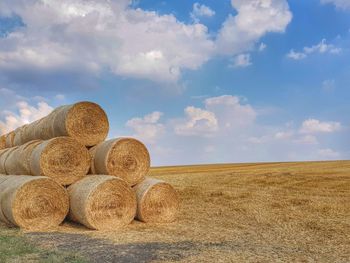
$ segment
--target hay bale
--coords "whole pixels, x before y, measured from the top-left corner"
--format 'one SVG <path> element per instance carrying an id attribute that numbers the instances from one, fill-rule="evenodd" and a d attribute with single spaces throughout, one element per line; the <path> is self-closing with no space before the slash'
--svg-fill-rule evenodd
<path id="1" fill-rule="evenodd" d="M 136 199 L 135 194 L 125 181 L 117 177 L 105 175 L 90 175 L 68 187 L 68 191 L 70 200 L 70 205 L 69 218 L 73 221 L 80 223 L 92 229 L 107 230 L 114 230 L 117 228 L 127 225 L 134 219 L 136 212 Z"/>
<path id="2" fill-rule="evenodd" d="M 174 188 L 169 184 L 163 181 L 151 178 L 146 178 L 144 181 L 136 185 L 134 189 L 136 193 L 137 201 L 137 213 L 136 218 L 141 221 L 145 222 L 160 223 L 173 222 L 176 218 L 179 208 L 179 200 L 176 192 Z"/>
<path id="3" fill-rule="evenodd" d="M 6 147 L 6 135 L 2 135 L 1 137 L 0 135 L 0 150 L 7 148 Z"/>
<path id="4" fill-rule="evenodd" d="M 13 131 L 11 132 L 6 135 L 6 139 L 5 144 L 6 144 L 6 148 L 10 148 L 14 146 L 15 146 L 14 143 L 15 132 Z"/>
<path id="5" fill-rule="evenodd" d="M 17 147 L 12 147 L 14 148 L 5 149 L 1 150 L 0 153 L 0 174 L 8 174 L 6 170 L 6 165 L 5 165 L 8 158 L 11 153 L 17 149 Z"/>
<path id="6" fill-rule="evenodd" d="M 148 172 L 150 167 L 150 156 L 148 151 L 144 144 L 137 140 L 132 138 L 117 138 L 119 139 L 114 139 L 103 142 L 90 149 L 90 153 L 92 157 L 91 166 L 91 174 L 107 174 L 121 177 L 123 179 L 131 186 L 135 185 L 143 180 Z"/>
<path id="7" fill-rule="evenodd" d="M 69 210 L 69 200 L 67 192 L 64 188 L 52 180 L 46 177 L 36 176 L 22 176 L 0 175 L 0 220 L 1 220 L 9 225 L 14 225 L 29 230 L 42 230 L 57 227 L 65 218 Z"/>
<path id="8" fill-rule="evenodd" d="M 7 148 L 21 145 L 33 140 L 47 140 L 55 137 L 66 136 L 72 137 L 85 146 L 93 146 L 104 140 L 108 134 L 109 126 L 108 120 L 106 114 L 100 106 L 91 102 L 80 102 L 75 104 L 62 106 L 57 108 L 47 116 L 30 124 L 20 127 L 13 132 L 7 135 L 6 146 Z"/>
<path id="9" fill-rule="evenodd" d="M 90 156 L 88 151 L 85 147 L 75 140 L 69 137 L 57 137 L 40 143 L 33 148 L 30 158 L 30 175 L 38 175 L 50 177 L 62 185 L 69 185 L 84 177 L 88 173 L 90 166 Z M 16 160 L 8 159 L 5 166 L 9 166 L 8 162 L 16 162 Z"/>
<path id="10" fill-rule="evenodd" d="M 43 141 L 39 140 L 35 140 L 37 141 L 31 141 L 23 145 L 16 147 L 12 151 L 8 151 L 7 157 L 4 164 L 5 168 L 4 174 L 17 175 L 31 175 L 30 162 L 31 155 L 35 147 L 39 145 Z M 14 148 L 9 148 L 12 149 Z"/>
<path id="11" fill-rule="evenodd" d="M 68 185 L 80 179 L 88 173 L 90 166 L 90 155 L 86 147 L 70 137 L 59 137 L 44 141 L 37 140 L 29 142 L 23 145 L 11 148 L 0 150 L 0 174 L 46 176 L 51 178 L 63 185 Z"/>

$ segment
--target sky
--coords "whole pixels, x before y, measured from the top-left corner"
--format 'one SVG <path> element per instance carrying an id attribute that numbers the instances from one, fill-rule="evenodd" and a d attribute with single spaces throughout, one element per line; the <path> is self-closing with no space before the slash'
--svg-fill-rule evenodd
<path id="1" fill-rule="evenodd" d="M 350 0 L 196 0 L 163 1 L 157 0 L 59 0 L 0 0 L 0 135 L 46 115 L 55 107 L 80 101 L 92 101 L 101 105 L 109 116 L 110 126 L 109 138 L 132 136 L 144 142 L 149 149 L 153 165 L 247 162 L 263 162 L 350 159 Z"/>

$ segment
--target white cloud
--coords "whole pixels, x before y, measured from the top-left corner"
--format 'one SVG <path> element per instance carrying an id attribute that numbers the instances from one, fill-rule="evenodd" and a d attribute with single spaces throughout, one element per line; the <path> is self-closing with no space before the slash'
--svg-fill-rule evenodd
<path id="1" fill-rule="evenodd" d="M 289 9 L 287 1 L 283 0 L 231 0 L 231 3 L 238 13 L 236 16 L 229 15 L 223 24 L 218 35 L 217 42 L 217 51 L 221 54 L 226 54 L 233 55 L 241 53 L 248 50 L 253 47 L 256 42 L 265 34 L 271 32 L 284 32 L 287 26 L 290 22 L 292 18 L 292 14 Z"/>
<path id="2" fill-rule="evenodd" d="M 190 15 L 193 20 L 198 23 L 199 22 L 199 18 L 204 17 L 211 17 L 215 15 L 215 11 L 213 10 L 209 7 L 203 4 L 200 4 L 197 2 L 193 4 L 193 9 Z"/>
<path id="3" fill-rule="evenodd" d="M 327 44 L 327 43 L 326 39 L 322 39 L 320 43 L 317 44 L 310 47 L 304 47 L 302 52 L 297 52 L 292 49 L 287 55 L 287 57 L 291 59 L 298 60 L 304 59 L 309 55 L 315 53 L 323 54 L 326 53 L 335 54 L 339 54 L 342 50 L 342 49 L 331 44 Z"/>
<path id="4" fill-rule="evenodd" d="M 293 131 L 289 131 L 285 132 L 282 131 L 278 132 L 277 132 L 274 137 L 277 139 L 285 140 L 286 139 L 290 139 L 294 134 L 294 132 Z"/>
<path id="5" fill-rule="evenodd" d="M 235 56 L 232 62 L 234 63 L 231 66 L 236 68 L 241 67 L 247 67 L 251 65 L 252 65 L 251 58 L 250 54 L 240 54 L 236 56 Z"/>
<path id="6" fill-rule="evenodd" d="M 348 0 L 321 0 L 321 3 L 324 4 L 330 4 L 328 3 L 334 4 L 337 8 L 346 10 L 350 10 L 350 1 Z"/>
<path id="7" fill-rule="evenodd" d="M 285 121 L 283 125 L 275 124 L 267 124 L 266 120 L 267 116 L 273 117 L 272 113 L 261 115 L 257 109 L 238 96 L 224 95 L 203 99 L 203 106 L 190 106 L 185 107 L 183 116 L 160 119 L 162 114 L 158 112 L 151 113 L 141 118 L 134 118 L 125 125 L 133 130 L 134 136 L 146 142 L 150 150 L 155 165 L 166 165 L 221 162 L 240 162 L 313 160 L 346 159 L 348 154 L 334 144 L 346 131 L 339 122 L 324 122 L 313 119 L 304 120 L 300 125 Z M 332 131 L 340 131 L 335 133 Z"/>
<path id="8" fill-rule="evenodd" d="M 229 133 L 240 130 L 254 123 L 257 113 L 249 104 L 242 104 L 242 103 L 239 97 L 228 95 L 223 95 L 223 96 L 207 98 L 204 102 L 204 109 L 190 106 L 185 109 L 185 113 L 186 117 L 184 119 L 176 120 L 174 126 L 175 133 L 179 135 L 191 136 L 195 135 L 200 136 L 212 136 L 218 133 Z"/>
<path id="9" fill-rule="evenodd" d="M 260 43 L 258 50 L 259 51 L 261 52 L 265 50 L 267 46 L 266 44 L 262 42 L 263 43 Z"/>
<path id="10" fill-rule="evenodd" d="M 292 49 L 287 55 L 288 58 L 296 60 L 300 60 L 305 58 L 308 56 L 304 53 L 300 52 L 296 52 Z"/>
<path id="11" fill-rule="evenodd" d="M 1 113 L 0 126 L 0 135 L 11 131 L 22 125 L 30 123 L 43 117 L 49 114 L 53 109 L 52 107 L 45 102 L 39 102 L 36 106 L 32 106 L 28 104 L 29 103 L 24 101 L 20 101 L 16 103 L 16 112 L 8 111 L 4 111 Z"/>
<path id="12" fill-rule="evenodd" d="M 69 0 L 57 1 L 35 0 L 26 2 L 6 0 L 0 4 L 0 12 L 13 11 L 21 17 L 26 26 L 17 31 L 10 33 L 6 38 L 0 39 L 0 68 L 4 70 L 19 70 L 25 68 L 35 68 L 39 70 L 57 70 L 78 69 L 96 74 L 106 69 L 118 75 L 137 78 L 144 78 L 162 82 L 176 81 L 179 77 L 182 69 L 190 69 L 195 70 L 209 59 L 214 50 L 214 42 L 210 39 L 207 28 L 201 24 L 185 24 L 177 20 L 174 15 L 160 15 L 155 12 L 139 9 L 133 9 L 128 6 L 129 1 L 95 1 Z"/>
<path id="13" fill-rule="evenodd" d="M 327 149 L 322 149 L 318 150 L 318 154 L 321 158 L 330 159 L 336 159 L 340 157 L 341 156 L 340 153 L 329 148 L 325 148 Z"/>
<path id="14" fill-rule="evenodd" d="M 65 99 L 65 95 L 61 94 L 57 94 L 55 97 L 55 99 L 60 100 L 64 100 Z"/>
<path id="15" fill-rule="evenodd" d="M 312 135 L 307 135 L 303 136 L 300 138 L 298 138 L 294 141 L 301 144 L 311 145 L 315 145 L 319 143 L 316 137 Z"/>
<path id="16" fill-rule="evenodd" d="M 320 133 L 330 133 L 338 131 L 341 129 L 341 124 L 338 122 L 323 122 L 316 119 L 306 119 L 302 124 L 301 129 L 300 127 L 300 132 L 305 134 Z"/>
<path id="17" fill-rule="evenodd" d="M 283 32 L 290 21 L 292 16 L 286 0 L 233 0 L 232 5 L 238 13 L 234 16 L 230 15 L 223 24 L 218 34 L 209 34 L 207 27 L 199 22 L 187 24 L 178 20 L 173 14 L 162 14 L 152 11 L 148 11 L 129 5 L 130 1 L 65 0 L 59 1 L 37 0 L 26 1 L 16 0 L 2 0 L 0 4 L 0 14 L 7 15 L 14 13 L 21 17 L 25 27 L 19 28 L 0 39 L 0 65 L 1 75 L 12 76 L 14 72 L 19 75 L 23 72 L 38 72 L 44 74 L 64 72 L 78 72 L 90 76 L 97 76 L 103 71 L 107 70 L 119 76 L 133 78 L 148 79 L 158 82 L 175 82 L 180 80 L 182 70 L 195 70 L 217 55 L 225 54 L 231 56 L 246 52 L 264 35 L 269 32 Z M 193 12 L 194 17 L 213 16 L 215 12 L 205 5 L 194 3 Z M 14 76 L 11 81 L 18 81 Z"/>
<path id="18" fill-rule="evenodd" d="M 218 122 L 216 117 L 214 113 L 207 110 L 205 110 L 191 106 L 189 106 L 184 110 L 186 117 L 186 119 L 175 125 L 174 129 L 176 134 L 181 135 L 187 136 L 198 135 L 202 135 L 206 136 L 210 135 L 218 129 Z"/>
<path id="19" fill-rule="evenodd" d="M 254 123 L 256 118 L 257 114 L 256 110 L 249 104 L 243 104 L 240 98 L 236 96 L 228 95 L 222 95 L 224 96 L 213 97 L 205 100 L 205 107 L 206 109 L 215 113 L 218 119 L 219 123 L 221 129 L 240 129 L 248 126 Z"/>
<path id="20" fill-rule="evenodd" d="M 164 124 L 160 123 L 160 119 L 163 114 L 163 113 L 156 111 L 154 112 L 146 115 L 142 118 L 133 118 L 127 121 L 126 126 L 127 127 L 132 129 L 134 133 L 133 136 L 150 144 L 152 144 L 164 133 L 165 129 Z"/>

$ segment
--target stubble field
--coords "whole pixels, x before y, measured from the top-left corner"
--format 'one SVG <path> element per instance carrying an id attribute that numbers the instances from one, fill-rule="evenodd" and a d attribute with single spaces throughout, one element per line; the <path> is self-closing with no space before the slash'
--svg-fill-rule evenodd
<path id="1" fill-rule="evenodd" d="M 152 168 L 150 176 L 165 180 L 175 186 L 181 199 L 181 208 L 178 221 L 168 225 L 153 225 L 140 223 L 135 221 L 128 227 L 114 232 L 92 231 L 72 223 L 66 222 L 55 231 L 48 233 L 24 233 L 9 229 L 1 224 L 0 233 L 0 254 L 3 254 L 4 246 L 1 238 L 18 238 L 26 244 L 34 245 L 34 249 L 20 255 L 5 254 L 3 262 L 61 262 L 62 257 L 67 262 L 248 262 L 350 262 L 350 161 L 330 162 L 278 163 L 209 165 Z"/>

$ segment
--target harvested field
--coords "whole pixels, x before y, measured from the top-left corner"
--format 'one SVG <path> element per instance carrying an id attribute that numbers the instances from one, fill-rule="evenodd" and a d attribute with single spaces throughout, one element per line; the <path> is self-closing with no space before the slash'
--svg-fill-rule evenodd
<path id="1" fill-rule="evenodd" d="M 284 163 L 238 164 L 151 168 L 150 176 L 171 183 L 178 191 L 181 202 L 180 216 L 177 222 L 163 225 L 141 223 L 136 221 L 125 228 L 114 231 L 91 231 L 72 223 L 66 223 L 53 233 L 25 233 L 28 239 L 46 249 L 54 247 L 65 253 L 75 252 L 92 262 L 214 262 L 350 262 L 350 161 L 332 162 Z M 5 231 L 3 226 L 0 233 Z"/>

